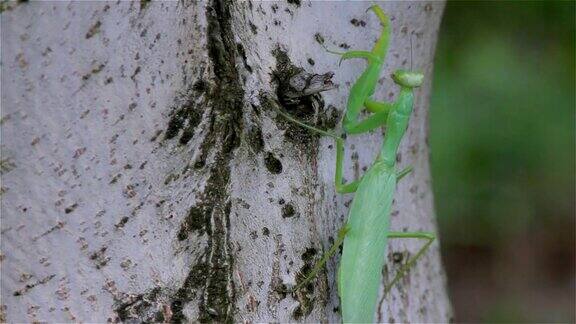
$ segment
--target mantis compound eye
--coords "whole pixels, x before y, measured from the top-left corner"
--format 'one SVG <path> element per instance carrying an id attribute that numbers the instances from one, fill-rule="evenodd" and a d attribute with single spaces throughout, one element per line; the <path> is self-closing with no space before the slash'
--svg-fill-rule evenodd
<path id="1" fill-rule="evenodd" d="M 392 76 L 393 80 L 399 85 L 405 87 L 413 88 L 418 87 L 422 84 L 424 75 L 420 73 L 407 71 L 403 70 L 397 70 Z"/>

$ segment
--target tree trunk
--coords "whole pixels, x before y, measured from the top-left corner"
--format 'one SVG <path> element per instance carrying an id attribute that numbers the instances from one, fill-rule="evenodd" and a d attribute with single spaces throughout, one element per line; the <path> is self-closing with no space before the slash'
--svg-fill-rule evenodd
<path id="1" fill-rule="evenodd" d="M 290 107 L 298 117 L 327 129 L 335 126 L 344 109 L 349 88 L 364 68 L 364 62 L 350 60 L 338 67 L 338 57 L 327 53 L 318 42 L 332 48 L 370 49 L 381 31 L 376 17 L 366 12 L 369 2 L 251 2 L 209 1 L 151 2 L 144 0 L 137 2 L 2 2 L 2 128 L 1 321 L 96 322 L 115 321 L 332 322 L 340 321 L 334 271 L 339 257 L 333 258 L 308 293 L 285 294 L 283 288 L 293 286 L 331 244 L 345 219 L 352 196 L 335 194 L 333 179 L 335 154 L 332 139 L 320 138 L 278 117 L 274 106 Z M 426 83 L 416 91 L 415 109 L 398 158 L 399 166 L 414 165 L 415 171 L 399 183 L 391 218 L 392 230 L 436 230 L 428 162 L 427 119 L 434 51 L 443 5 L 438 2 L 393 2 L 380 4 L 392 18 L 393 36 L 376 99 L 392 100 L 398 90 L 388 75 L 398 68 L 424 71 Z M 431 250 L 388 296 L 381 298 L 375 320 L 382 322 L 447 322 L 451 316 L 437 240 Z M 370 165 L 380 146 L 381 132 L 347 138 L 346 179 L 356 178 Z M 333 70 L 338 89 L 315 94 L 289 93 L 290 81 L 297 75 L 321 75 Z M 399 268 L 399 257 L 414 253 L 422 243 L 391 241 L 384 278 Z"/>

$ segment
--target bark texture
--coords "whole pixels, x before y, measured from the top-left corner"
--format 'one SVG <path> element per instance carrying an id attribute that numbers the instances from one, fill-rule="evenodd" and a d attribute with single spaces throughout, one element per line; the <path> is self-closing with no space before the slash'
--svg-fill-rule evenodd
<path id="1" fill-rule="evenodd" d="M 273 106 L 282 105 L 303 120 L 332 129 L 344 109 L 349 88 L 364 68 L 363 61 L 349 61 L 337 68 L 338 57 L 326 53 L 319 42 L 333 49 L 370 49 L 381 31 L 376 17 L 366 12 L 369 2 L 251 2 L 210 1 L 142 2 L 58 2 L 2 3 L 1 114 L 1 296 L 1 321 L 95 322 L 118 321 L 211 322 L 338 322 L 339 314 L 334 271 L 339 257 L 330 261 L 327 268 L 307 290 L 293 295 L 282 292 L 286 286 L 293 286 L 331 244 L 344 221 L 353 195 L 336 195 L 333 182 L 335 151 L 331 139 L 322 139 L 278 117 Z M 427 116 L 435 45 L 443 6 L 440 2 L 393 2 L 380 4 L 392 18 L 393 32 L 390 50 L 375 98 L 392 101 L 398 89 L 388 75 L 399 68 L 424 71 L 426 83 L 416 91 L 415 111 L 398 156 L 399 166 L 414 165 L 415 171 L 399 184 L 391 222 L 393 231 L 434 231 L 435 227 L 428 161 Z M 437 241 L 419 265 L 387 296 L 381 298 L 375 320 L 382 322 L 447 322 L 451 316 Z M 346 179 L 357 178 L 376 156 L 382 138 L 380 131 L 347 139 Z M 282 93 L 291 77 L 300 73 L 323 74 L 332 71 L 339 88 L 287 102 Z M 393 241 L 390 245 L 389 260 L 382 276 L 387 279 L 422 243 Z"/>

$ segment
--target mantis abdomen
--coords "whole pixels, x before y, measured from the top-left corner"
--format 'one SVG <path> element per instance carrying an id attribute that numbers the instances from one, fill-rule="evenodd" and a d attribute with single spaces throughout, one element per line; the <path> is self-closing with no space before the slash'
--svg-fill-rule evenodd
<path id="1" fill-rule="evenodd" d="M 396 187 L 396 173 L 379 159 L 367 172 L 357 190 L 346 225 L 347 230 L 339 272 L 338 283 L 344 323 L 361 322 L 365 323 L 372 322 L 382 276 L 381 272 L 385 260 L 390 211 L 394 192 Z"/>

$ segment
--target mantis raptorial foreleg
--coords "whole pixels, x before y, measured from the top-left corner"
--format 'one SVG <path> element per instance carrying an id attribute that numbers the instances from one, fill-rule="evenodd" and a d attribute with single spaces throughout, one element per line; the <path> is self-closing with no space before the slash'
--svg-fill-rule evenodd
<path id="1" fill-rule="evenodd" d="M 364 104 L 367 110 L 373 113 L 385 112 L 389 112 L 393 107 L 393 103 L 383 102 L 378 102 L 367 98 Z"/>
<path id="2" fill-rule="evenodd" d="M 358 134 L 367 132 L 373 130 L 386 124 L 388 116 L 388 111 L 381 112 L 375 113 L 374 114 L 360 121 L 344 121 L 344 127 L 347 133 L 352 134 Z"/>
<path id="3" fill-rule="evenodd" d="M 408 270 L 414 266 L 416 262 L 426 251 L 430 246 L 435 239 L 436 238 L 434 234 L 429 232 L 388 232 L 388 238 L 412 238 L 423 239 L 427 240 L 426 244 L 419 250 L 415 256 L 408 260 L 408 262 L 401 267 L 401 268 L 396 274 L 390 283 L 385 286 L 384 293 L 387 294 L 394 285 L 406 274 Z"/>

